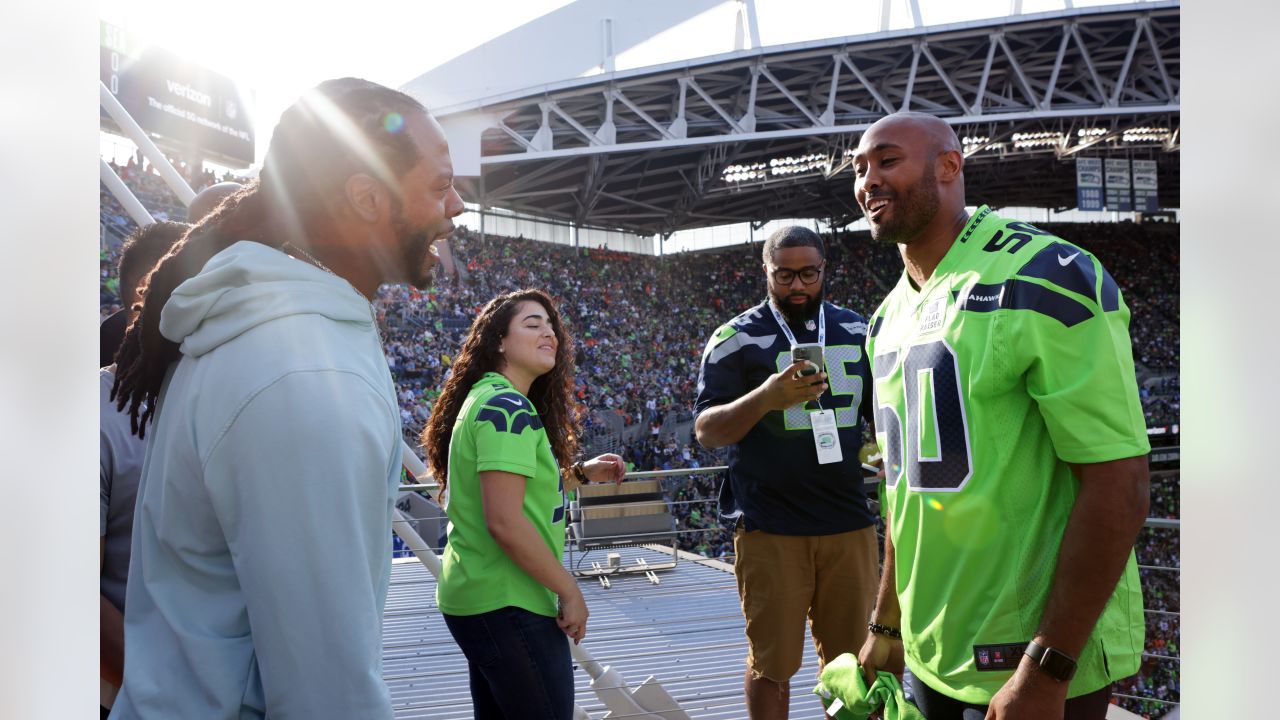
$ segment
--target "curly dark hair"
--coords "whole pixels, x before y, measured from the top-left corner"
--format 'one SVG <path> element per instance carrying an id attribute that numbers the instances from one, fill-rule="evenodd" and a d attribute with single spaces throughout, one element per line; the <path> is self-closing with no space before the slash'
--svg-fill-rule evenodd
<path id="1" fill-rule="evenodd" d="M 188 230 L 146 277 L 141 311 L 129 326 L 116 358 L 117 371 L 111 397 L 121 411 L 128 407 L 133 432 L 142 438 L 153 414 L 167 368 L 181 357 L 178 344 L 160 334 L 160 314 L 175 288 L 198 273 L 210 258 L 238 241 L 248 240 L 279 249 L 286 241 L 305 249 L 308 238 L 330 221 L 330 202 L 341 195 L 343 184 L 353 173 L 371 172 L 391 188 L 421 159 L 411 138 L 397 130 L 410 115 L 417 113 L 430 117 L 424 105 L 402 93 L 356 77 L 325 81 L 284 111 L 274 133 L 259 176 L 221 202 L 216 209 Z M 388 123 L 391 114 L 400 114 L 401 123 Z"/>
<path id="2" fill-rule="evenodd" d="M 525 289 L 500 295 L 487 303 L 474 320 L 453 365 L 452 372 L 433 408 L 428 423 L 421 436 L 421 442 L 426 452 L 428 468 L 443 492 L 447 484 L 449 447 L 455 422 L 468 393 L 486 372 L 498 372 L 503 361 L 499 349 L 520 303 L 526 301 L 539 302 L 547 312 L 558 342 L 554 368 L 534 380 L 527 395 L 537 410 L 548 437 L 553 454 L 562 469 L 572 463 L 578 451 L 578 414 L 572 399 L 574 381 L 574 351 L 572 338 L 563 324 L 556 304 L 548 294 L 538 289 Z"/>

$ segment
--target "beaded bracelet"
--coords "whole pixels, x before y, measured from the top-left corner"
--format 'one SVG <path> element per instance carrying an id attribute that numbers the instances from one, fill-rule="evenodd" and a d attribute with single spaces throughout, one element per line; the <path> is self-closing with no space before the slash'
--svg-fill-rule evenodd
<path id="1" fill-rule="evenodd" d="M 901 639 L 901 634 L 900 629 L 879 624 L 869 621 L 868 626 L 869 631 L 876 634 L 895 639 Z"/>

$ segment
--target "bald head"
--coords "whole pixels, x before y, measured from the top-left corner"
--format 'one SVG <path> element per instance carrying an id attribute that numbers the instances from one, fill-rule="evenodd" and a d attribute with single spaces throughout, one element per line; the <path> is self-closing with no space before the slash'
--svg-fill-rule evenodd
<path id="1" fill-rule="evenodd" d="M 859 152 L 866 150 L 869 142 L 874 142 L 883 135 L 892 131 L 896 136 L 908 139 L 916 147 L 939 153 L 950 151 L 962 152 L 961 143 L 954 130 L 950 125 L 938 117 L 923 113 L 906 111 L 892 114 L 880 119 L 869 128 L 860 141 Z"/>
<path id="2" fill-rule="evenodd" d="M 188 223 L 195 224 L 213 211 L 224 199 L 242 188 L 239 183 L 231 182 L 223 182 L 209 186 L 197 194 L 188 208 Z"/>

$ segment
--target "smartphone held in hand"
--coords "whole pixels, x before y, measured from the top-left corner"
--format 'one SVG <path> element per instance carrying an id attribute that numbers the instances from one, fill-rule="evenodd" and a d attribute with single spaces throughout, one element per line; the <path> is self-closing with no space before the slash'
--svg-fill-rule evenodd
<path id="1" fill-rule="evenodd" d="M 813 375 L 824 369 L 824 361 L 823 346 L 818 343 L 794 344 L 791 349 L 793 363 L 802 360 L 806 360 L 812 364 L 799 371 L 801 376 Z"/>

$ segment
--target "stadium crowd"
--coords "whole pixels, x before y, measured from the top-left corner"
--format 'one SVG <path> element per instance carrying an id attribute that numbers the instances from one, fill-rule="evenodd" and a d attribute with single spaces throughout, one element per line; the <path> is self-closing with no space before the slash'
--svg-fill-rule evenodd
<path id="1" fill-rule="evenodd" d="M 688 437 L 700 355 L 709 336 L 722 321 L 760 301 L 763 291 L 758 245 L 740 245 L 706 252 L 654 257 L 475 233 L 460 227 L 450 241 L 454 272 L 437 268 L 437 286 L 449 285 L 447 292 L 420 291 L 404 286 L 383 286 L 375 301 L 388 362 L 398 390 L 405 439 L 415 446 L 472 318 L 483 304 L 499 293 L 523 287 L 541 287 L 558 300 L 576 343 L 577 397 L 588 454 L 594 441 L 609 437 L 631 470 L 674 470 L 725 464 L 723 452 L 705 450 Z M 1175 425 L 1179 418 L 1178 226 L 1161 224 L 1045 224 L 1041 227 L 1094 252 L 1116 279 L 1133 314 L 1130 326 L 1144 410 L 1149 426 Z M 1178 653 L 1179 573 L 1162 568 L 1178 568 L 1178 531 L 1147 529 L 1136 547 L 1142 577 L 1148 615 L 1147 658 L 1139 675 L 1116 686 L 1116 693 L 1176 701 L 1179 689 Z M 901 275 L 901 261 L 895 247 L 872 242 L 866 232 L 839 232 L 828 240 L 827 298 L 868 316 Z M 680 549 L 732 562 L 733 542 L 717 515 L 718 475 L 700 474 L 663 479 L 677 524 Z M 103 318 L 120 307 L 116 274 L 119 241 L 135 227 L 123 209 L 104 188 L 101 198 L 100 311 Z M 155 173 L 131 163 L 112 167 L 157 219 L 184 220 L 186 211 Z M 1152 516 L 1178 518 L 1178 479 L 1176 474 L 1152 482 Z M 1149 718 L 1168 709 L 1156 702 L 1118 697 L 1118 703 Z M 223 178 L 182 170 L 196 191 Z"/>

